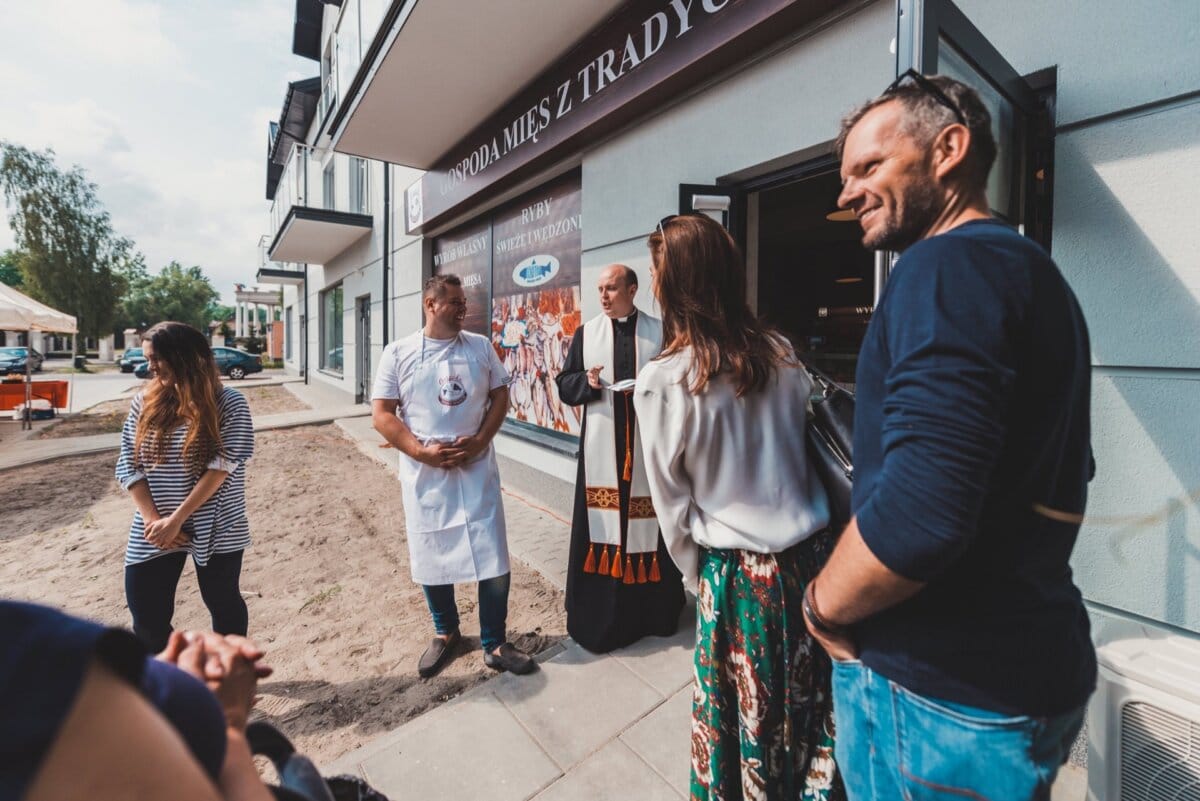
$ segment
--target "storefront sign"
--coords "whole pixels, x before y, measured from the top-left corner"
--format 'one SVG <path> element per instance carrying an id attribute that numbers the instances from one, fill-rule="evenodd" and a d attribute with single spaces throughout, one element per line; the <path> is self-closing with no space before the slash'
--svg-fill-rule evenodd
<path id="1" fill-rule="evenodd" d="M 437 165 L 406 190 L 406 231 L 414 234 L 489 187 L 498 188 L 519 169 L 550 158 L 580 143 L 580 136 L 598 137 L 649 109 L 656 100 L 667 99 L 752 52 L 754 48 L 831 10 L 843 0 L 646 0 L 631 3 L 539 77 L 527 89 L 455 147 Z"/>
<path id="2" fill-rule="evenodd" d="M 464 326 L 466 330 L 486 336 L 489 332 L 488 321 L 490 312 L 491 264 L 491 225 L 485 220 L 459 229 L 434 241 L 433 256 L 433 271 L 435 275 L 454 274 L 461 278 L 468 306 Z"/>
<path id="3" fill-rule="evenodd" d="M 518 422 L 565 434 L 579 435 L 581 411 L 561 403 L 554 380 L 564 363 L 571 339 L 580 324 L 580 291 L 582 240 L 580 175 L 575 171 L 520 198 L 491 216 L 438 237 L 434 243 L 434 273 L 453 273 L 462 277 L 469 305 L 465 329 L 488 336 L 511 377 L 508 417 Z"/>

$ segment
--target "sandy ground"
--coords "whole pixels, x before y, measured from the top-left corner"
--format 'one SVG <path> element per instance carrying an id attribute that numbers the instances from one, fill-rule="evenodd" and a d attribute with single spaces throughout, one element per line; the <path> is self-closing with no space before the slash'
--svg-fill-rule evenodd
<path id="1" fill-rule="evenodd" d="M 399 487 L 394 475 L 358 452 L 332 425 L 261 433 L 248 472 L 247 500 L 254 541 L 245 558 L 242 586 L 250 611 L 250 635 L 263 644 L 277 673 L 261 684 L 258 714 L 278 724 L 302 749 L 322 763 L 333 759 L 493 675 L 481 660 L 473 587 L 460 587 L 458 600 L 464 636 L 458 656 L 438 677 L 425 681 L 416 676 L 416 661 L 433 634 L 423 596 L 409 574 Z M 0 582 L 5 597 L 39 601 L 113 625 L 129 625 L 123 590 L 123 552 L 133 505 L 112 478 L 115 453 L 59 460 L 0 473 L 0 497 L 25 499 L 21 504 L 8 503 L 0 533 Z M 566 636 L 562 592 L 514 559 L 508 626 L 510 638 L 526 650 L 539 651 Z M 190 565 L 181 579 L 175 618 L 176 628 L 206 628 L 210 625 Z"/>
<path id="2" fill-rule="evenodd" d="M 122 399 L 97 404 L 78 414 L 52 422 L 34 434 L 33 439 L 48 439 L 120 432 L 130 408 L 131 399 Z M 281 385 L 242 388 L 236 387 L 247 399 L 252 415 L 257 416 L 309 409 L 308 405 L 289 392 Z"/>

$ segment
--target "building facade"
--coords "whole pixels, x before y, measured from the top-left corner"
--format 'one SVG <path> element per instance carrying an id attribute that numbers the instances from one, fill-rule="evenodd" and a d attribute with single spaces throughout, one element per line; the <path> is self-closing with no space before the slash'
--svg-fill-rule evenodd
<path id="1" fill-rule="evenodd" d="M 542 5 L 441 0 L 344 0 L 339 5 L 298 2 L 297 31 L 305 8 L 320 7 L 322 80 L 337 87 L 336 103 L 310 119 L 304 138 L 334 160 L 367 159 L 371 225 L 360 237 L 323 261 L 306 252 L 307 310 L 295 285 L 284 291 L 303 349 L 289 349 L 288 367 L 361 395 L 356 362 L 373 365 L 383 342 L 420 326 L 419 283 L 434 272 L 458 272 L 467 278 L 473 329 L 490 335 L 518 379 L 508 420 L 497 440 L 505 480 L 567 511 L 579 418 L 559 404 L 551 380 L 575 325 L 600 312 L 594 286 L 602 266 L 619 260 L 635 268 L 649 289 L 647 236 L 666 214 L 701 210 L 725 222 L 747 253 L 753 303 L 831 373 L 851 382 L 858 348 L 892 257 L 860 251 L 857 228 L 834 215 L 839 185 L 832 144 L 841 116 L 908 68 L 960 77 L 980 89 L 993 112 L 1001 151 L 988 192 L 995 211 L 1049 249 L 1081 300 L 1092 333 L 1094 449 L 1098 470 L 1074 562 L 1110 678 L 1137 660 L 1162 666 L 1173 681 L 1144 680 L 1169 696 L 1159 706 L 1200 730 L 1200 455 L 1200 263 L 1196 204 L 1200 175 L 1200 5 L 1190 0 L 1078 3 L 1071 0 L 815 0 L 562 0 L 549 14 Z M 1103 798 L 1129 726 L 1139 726 L 1103 682 L 1092 724 L 1092 795 Z M 342 373 L 327 375 L 332 346 L 344 349 Z M 1148 740 L 1168 742 L 1171 736 L 1155 729 Z M 637 301 L 652 310 L 649 291 Z"/>

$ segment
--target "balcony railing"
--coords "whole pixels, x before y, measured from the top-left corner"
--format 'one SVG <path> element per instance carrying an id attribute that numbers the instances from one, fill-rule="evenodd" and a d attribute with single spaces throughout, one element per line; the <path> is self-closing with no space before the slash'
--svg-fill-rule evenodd
<path id="1" fill-rule="evenodd" d="M 343 0 L 341 13 L 335 31 L 334 90 L 334 98 L 347 98 L 349 88 L 362 64 L 363 57 L 373 40 L 390 5 L 390 0 Z"/>
<path id="2" fill-rule="evenodd" d="M 258 271 L 264 270 L 293 272 L 300 276 L 304 275 L 304 267 L 303 263 L 274 261 L 269 256 L 269 249 L 273 238 L 272 234 L 263 234 L 258 243 Z M 270 283 L 264 280 L 259 283 Z"/>
<path id="3" fill-rule="evenodd" d="M 271 209 L 271 236 L 277 234 L 292 208 L 305 208 L 323 211 L 362 214 L 370 214 L 369 163 L 344 154 L 317 151 L 308 145 L 296 144 L 292 149 L 279 182 Z"/>

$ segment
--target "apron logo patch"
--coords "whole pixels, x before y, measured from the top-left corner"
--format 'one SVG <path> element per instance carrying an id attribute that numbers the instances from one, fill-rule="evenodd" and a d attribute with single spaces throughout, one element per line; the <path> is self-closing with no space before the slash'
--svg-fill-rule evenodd
<path id="1" fill-rule="evenodd" d="M 442 405 L 449 406 L 457 406 L 463 403 L 467 398 L 467 394 L 459 376 L 454 375 L 439 379 L 440 388 L 439 389 L 438 400 Z"/>

